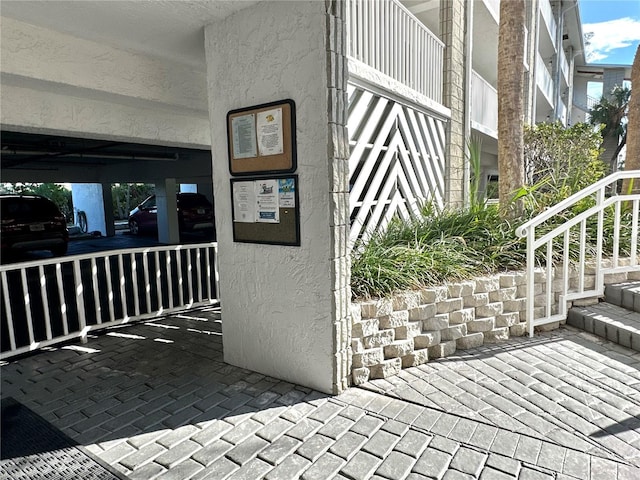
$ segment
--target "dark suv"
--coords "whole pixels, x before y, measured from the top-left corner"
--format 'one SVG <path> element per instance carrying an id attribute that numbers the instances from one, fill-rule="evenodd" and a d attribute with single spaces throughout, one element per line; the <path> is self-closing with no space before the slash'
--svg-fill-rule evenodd
<path id="1" fill-rule="evenodd" d="M 0 237 L 1 250 L 3 255 L 13 250 L 18 251 L 50 250 L 54 256 L 61 256 L 67 252 L 69 236 L 65 218 L 55 204 L 47 198 L 37 195 L 0 195 L 0 216 L 1 220 Z"/>
<path id="2" fill-rule="evenodd" d="M 214 228 L 213 217 L 213 209 L 212 205 L 204 195 L 196 193 L 178 193 L 176 198 L 177 204 L 179 227 L 180 232 L 196 232 L 201 231 L 207 233 L 212 233 Z M 146 199 L 132 211 L 129 216 L 129 229 L 132 234 L 139 234 L 143 232 L 157 232 L 157 208 L 155 194 Z"/>

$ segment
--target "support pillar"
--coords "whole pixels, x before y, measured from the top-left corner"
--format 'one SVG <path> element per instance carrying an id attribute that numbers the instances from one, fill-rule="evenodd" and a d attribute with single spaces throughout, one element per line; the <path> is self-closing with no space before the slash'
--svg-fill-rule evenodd
<path id="1" fill-rule="evenodd" d="M 298 177 L 301 246 L 297 247 L 233 242 L 232 233 L 232 210 L 226 141 L 215 141 L 212 146 L 214 197 L 219 254 L 220 292 L 223 316 L 224 360 L 229 363 L 329 393 L 337 393 L 347 387 L 349 350 L 350 264 L 347 250 L 348 226 L 348 139 L 345 125 L 347 120 L 344 1 L 273 1 L 257 3 L 205 28 L 207 73 L 212 139 L 227 139 L 226 115 L 229 110 L 291 98 L 296 102 Z"/>
<path id="2" fill-rule="evenodd" d="M 75 183 L 71 185 L 74 210 L 74 223 L 79 224 L 78 214 L 79 210 L 85 213 L 87 221 L 87 232 L 93 232 L 97 231 L 104 236 L 112 236 L 114 232 L 110 184 L 86 183 Z"/>
<path id="3" fill-rule="evenodd" d="M 155 189 L 157 212 L 158 242 L 169 244 L 178 244 L 180 240 L 179 235 L 176 196 L 176 181 L 172 178 L 168 178 L 155 183 Z"/>

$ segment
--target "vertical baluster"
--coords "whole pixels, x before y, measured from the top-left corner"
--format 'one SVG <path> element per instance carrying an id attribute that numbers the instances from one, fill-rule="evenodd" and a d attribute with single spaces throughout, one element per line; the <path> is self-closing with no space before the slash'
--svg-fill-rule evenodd
<path id="1" fill-rule="evenodd" d="M 192 249 L 186 249 L 187 271 L 187 279 L 188 301 L 188 308 L 192 307 L 194 302 L 193 288 L 192 273 L 193 273 L 191 257 Z"/>
<path id="2" fill-rule="evenodd" d="M 207 293 L 207 297 L 210 301 L 212 300 L 211 281 L 211 265 L 210 250 L 208 247 L 205 252 L 206 268 L 206 275 Z M 216 289 L 216 296 L 218 296 L 218 292 Z M 215 266 L 214 268 L 214 275 L 215 273 Z M 215 262 L 215 257 L 214 260 Z"/>
<path id="3" fill-rule="evenodd" d="M 80 265 L 80 260 L 76 258 L 73 262 L 74 280 L 76 296 L 76 303 L 79 325 L 81 342 L 86 344 L 88 330 L 86 322 L 86 308 L 84 302 L 84 289 L 82 281 Z"/>
<path id="4" fill-rule="evenodd" d="M 20 272 L 21 274 L 21 279 L 23 295 L 23 298 L 25 306 L 26 318 L 28 330 L 29 342 L 32 346 L 35 342 L 33 328 L 31 306 L 30 297 L 28 289 L 28 285 L 26 273 L 26 269 L 22 268 Z"/>
<path id="5" fill-rule="evenodd" d="M 52 333 L 50 313 L 50 308 L 48 300 L 48 295 L 46 287 L 46 278 L 43 264 L 38 267 L 41 291 L 41 296 L 43 304 L 45 327 L 47 341 L 53 339 Z"/>
<path id="6" fill-rule="evenodd" d="M 173 300 L 173 291 L 172 287 L 173 283 L 173 278 L 171 270 L 171 252 L 166 250 L 166 274 L 168 293 L 168 299 L 169 301 L 168 308 L 172 309 L 174 305 Z"/>
<path id="7" fill-rule="evenodd" d="M 62 267 L 61 263 L 56 263 L 56 280 L 58 288 L 58 293 L 60 305 L 63 327 L 63 331 L 64 335 L 68 335 L 69 331 L 67 313 L 67 306 L 64 294 L 63 281 L 61 267 Z"/>
<path id="8" fill-rule="evenodd" d="M 197 277 L 198 295 L 198 301 L 201 302 L 203 301 L 203 291 L 202 278 L 201 257 L 202 247 L 198 247 L 196 250 L 196 273 Z"/>
<path id="9" fill-rule="evenodd" d="M 12 312 L 8 287 L 7 271 L 2 271 L 1 274 L 2 284 L 2 288 L 5 305 L 5 312 L 7 319 L 8 332 L 9 336 L 10 350 L 13 351 L 17 349 L 16 344 Z"/>
<path id="10" fill-rule="evenodd" d="M 546 290 L 545 294 L 546 298 L 546 307 L 545 305 L 546 316 L 549 317 L 552 315 L 552 300 L 554 296 L 553 287 L 553 243 L 553 239 L 550 239 L 547 244 L 546 261 Z"/>
<path id="11" fill-rule="evenodd" d="M 585 277 L 585 268 L 586 232 L 586 220 L 583 220 L 580 224 L 580 247 L 579 260 L 578 283 L 579 283 L 578 290 L 580 293 L 584 292 Z"/>
<path id="12" fill-rule="evenodd" d="M 111 322 L 115 321 L 115 315 L 113 303 L 115 294 L 114 292 L 112 279 L 111 268 L 111 256 L 105 256 L 105 274 L 107 283 L 107 287 L 108 301 L 107 303 L 109 312 L 109 318 Z"/>
<path id="13" fill-rule="evenodd" d="M 604 212 L 603 205 L 605 198 L 605 192 L 603 187 L 597 193 L 597 198 L 596 203 L 600 208 L 598 214 L 597 229 L 596 252 L 596 263 L 595 267 L 596 283 L 596 291 L 603 292 L 604 288 L 604 279 L 602 275 L 600 275 L 603 251 L 603 240 Z"/>
<path id="14" fill-rule="evenodd" d="M 569 276 L 570 254 L 570 230 L 566 230 L 564 234 L 563 251 L 563 286 L 562 295 L 565 296 L 568 294 L 569 286 Z M 562 309 L 559 313 L 566 314 L 566 300 L 558 307 Z"/>
<path id="15" fill-rule="evenodd" d="M 120 293 L 123 315 L 123 320 L 127 321 L 129 320 L 127 299 L 126 296 L 126 285 L 124 271 L 123 255 L 118 253 L 117 257 L 118 261 L 118 273 L 119 279 Z"/>
<path id="16" fill-rule="evenodd" d="M 631 255 L 631 265 L 633 266 L 637 265 L 637 257 L 638 235 L 638 224 L 639 208 L 640 200 L 636 199 L 637 200 L 633 200 L 632 217 L 631 245 L 630 251 Z"/>
<path id="17" fill-rule="evenodd" d="M 96 258 L 92 256 L 91 261 L 92 285 L 94 303 L 95 309 L 96 321 L 98 325 L 102 323 L 101 312 L 101 307 L 99 295 L 98 272 Z"/>
<path id="18" fill-rule="evenodd" d="M 219 256 L 218 253 L 218 248 L 217 244 L 216 244 L 213 249 L 214 255 L 214 270 L 216 293 L 216 299 L 214 300 L 219 300 L 220 295 L 219 274 L 219 265 L 218 260 Z"/>
<path id="19" fill-rule="evenodd" d="M 140 305 L 138 287 L 137 264 L 135 253 L 130 253 L 131 266 L 132 270 L 132 282 L 133 294 L 134 308 L 135 316 L 140 316 Z"/>
<path id="20" fill-rule="evenodd" d="M 176 267 L 178 278 L 178 306 L 184 306 L 184 293 L 183 291 L 184 281 L 182 269 L 182 254 L 181 256 L 182 251 L 180 246 L 175 250 L 176 254 Z"/>
<path id="21" fill-rule="evenodd" d="M 533 337 L 534 331 L 534 317 L 533 319 L 534 305 L 535 286 L 534 277 L 535 253 L 534 247 L 535 241 L 535 228 L 531 226 L 527 234 L 527 271 L 526 280 L 527 292 L 526 301 L 527 323 L 530 337 Z"/>
<path id="22" fill-rule="evenodd" d="M 619 256 L 620 236 L 621 210 L 621 201 L 616 201 L 614 208 L 614 227 L 613 244 L 612 267 L 617 269 L 618 265 Z"/>
<path id="23" fill-rule="evenodd" d="M 145 250 L 142 254 L 143 266 L 143 272 L 144 278 L 145 288 L 146 312 L 150 314 L 152 310 L 151 303 L 151 298 L 150 293 L 151 287 L 150 282 L 148 257 L 149 251 Z"/>
<path id="24" fill-rule="evenodd" d="M 156 273 L 156 290 L 158 306 L 158 315 L 164 310 L 163 304 L 162 293 L 162 286 L 161 269 L 159 257 L 159 251 L 155 250 L 154 254 Z"/>

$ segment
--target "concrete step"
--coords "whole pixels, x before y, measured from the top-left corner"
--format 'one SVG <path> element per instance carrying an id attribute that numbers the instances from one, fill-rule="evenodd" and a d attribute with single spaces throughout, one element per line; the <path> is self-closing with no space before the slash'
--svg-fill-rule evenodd
<path id="1" fill-rule="evenodd" d="M 637 281 L 633 282 L 633 281 L 608 285 L 605 288 L 605 302 L 616 305 L 635 312 L 640 312 L 640 282 Z"/>
<path id="2" fill-rule="evenodd" d="M 632 349 L 636 351 L 640 351 L 640 313 L 606 302 L 603 302 L 598 304 L 584 307 L 574 307 L 569 311 L 567 319 L 568 324 L 607 339 L 613 342 Z"/>

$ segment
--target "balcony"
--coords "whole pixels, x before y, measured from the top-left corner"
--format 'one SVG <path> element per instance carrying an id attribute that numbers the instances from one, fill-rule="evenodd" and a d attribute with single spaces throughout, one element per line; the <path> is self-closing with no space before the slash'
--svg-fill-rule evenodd
<path id="1" fill-rule="evenodd" d="M 570 81 L 570 75 L 569 66 L 565 53 L 563 49 L 559 49 L 559 52 L 560 66 L 564 80 L 566 85 L 569 85 Z"/>
<path id="2" fill-rule="evenodd" d="M 543 94 L 547 101 L 549 106 L 554 107 L 553 94 L 553 81 L 550 73 L 545 62 L 542 58 L 538 52 L 536 59 L 536 83 L 538 87 Z"/>
<path id="3" fill-rule="evenodd" d="M 493 137 L 497 139 L 498 119 L 498 99 L 497 90 L 493 87 L 476 72 L 473 70 L 471 81 L 471 119 L 473 128 Z"/>
<path id="4" fill-rule="evenodd" d="M 347 55 L 377 70 L 442 105 L 443 62 L 444 44 L 412 14 L 396 0 L 347 0 Z"/>
<path id="5" fill-rule="evenodd" d="M 550 0 L 540 0 L 540 9 L 541 15 L 547 28 L 550 40 L 555 51 L 556 48 L 556 39 L 557 25 L 554 16 L 553 10 L 549 1 Z"/>

